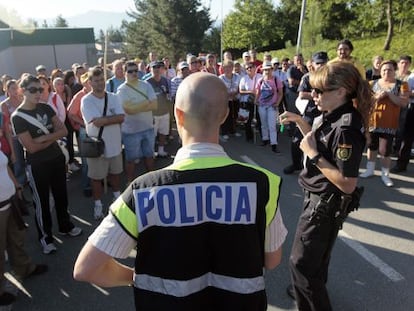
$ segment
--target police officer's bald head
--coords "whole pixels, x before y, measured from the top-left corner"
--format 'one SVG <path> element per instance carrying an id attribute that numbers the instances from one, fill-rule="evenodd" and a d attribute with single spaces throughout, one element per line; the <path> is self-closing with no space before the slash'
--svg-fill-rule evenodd
<path id="1" fill-rule="evenodd" d="M 178 89 L 176 97 L 176 108 L 180 110 L 185 114 L 186 118 L 193 119 L 207 131 L 207 127 L 217 127 L 224 122 L 228 112 L 228 96 L 227 89 L 222 81 L 214 75 L 207 73 L 194 73 L 183 80 Z"/>

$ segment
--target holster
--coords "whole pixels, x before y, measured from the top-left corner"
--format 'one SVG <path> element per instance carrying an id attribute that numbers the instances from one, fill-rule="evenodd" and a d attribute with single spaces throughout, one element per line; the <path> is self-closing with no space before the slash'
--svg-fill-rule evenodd
<path id="1" fill-rule="evenodd" d="M 306 195 L 310 198 L 309 199 L 315 203 L 315 207 L 314 207 L 310 217 L 309 221 L 315 221 L 323 217 L 334 218 L 337 225 L 341 230 L 343 223 L 350 212 L 357 210 L 360 204 L 360 200 L 364 191 L 364 187 L 357 187 L 352 194 L 329 193 L 316 194 L 306 191 Z"/>

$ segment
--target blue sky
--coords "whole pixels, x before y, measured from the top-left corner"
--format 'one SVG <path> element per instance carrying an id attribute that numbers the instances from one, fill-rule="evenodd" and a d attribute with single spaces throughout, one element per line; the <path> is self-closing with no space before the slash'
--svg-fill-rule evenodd
<path id="1" fill-rule="evenodd" d="M 7 8 L 7 10 L 14 10 L 24 20 L 31 18 L 40 21 L 55 18 L 59 15 L 61 15 L 65 18 L 84 13 L 91 10 L 107 11 L 112 12 L 124 12 L 135 8 L 134 4 L 134 0 L 51 0 L 0 0 L 0 5 Z M 227 15 L 233 7 L 235 0 L 200 0 L 201 3 L 207 6 L 210 6 L 210 14 L 212 19 L 215 20 Z M 273 0 L 274 3 L 278 3 L 278 0 Z"/>
<path id="2" fill-rule="evenodd" d="M 63 1 L 55 0 L 0 0 L 0 4 L 8 9 L 8 10 L 13 9 L 24 19 L 31 18 L 38 19 L 53 18 L 60 14 L 64 17 L 67 16 L 71 16 L 80 14 L 90 10 L 99 10 L 115 12 L 123 12 L 131 8 L 134 8 L 134 0 L 128 0 L 75 0 Z M 225 16 L 233 6 L 235 0 L 200 0 L 203 4 L 208 5 L 211 1 L 211 16 L 214 18 L 220 18 L 222 11 Z"/>

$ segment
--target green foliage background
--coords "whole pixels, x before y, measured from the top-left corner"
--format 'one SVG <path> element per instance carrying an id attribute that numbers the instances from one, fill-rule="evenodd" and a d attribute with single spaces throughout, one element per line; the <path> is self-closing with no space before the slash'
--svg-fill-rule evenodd
<path id="1" fill-rule="evenodd" d="M 406 30 L 395 34 L 389 51 L 384 51 L 383 46 L 386 34 L 384 33 L 374 37 L 365 38 L 361 39 L 357 38 L 351 38 L 352 43 L 354 46 L 354 50 L 352 54 L 355 57 L 368 68 L 371 66 L 372 58 L 376 55 L 381 55 L 386 59 L 392 59 L 397 60 L 402 55 L 406 54 L 414 57 L 414 44 L 410 44 L 414 39 L 414 32 Z M 325 40 L 315 37 L 315 45 L 306 45 L 306 42 L 310 41 L 310 37 L 304 40 L 305 46 L 300 50 L 305 58 L 305 59 L 309 59 L 314 52 L 321 51 L 326 51 L 331 59 L 336 58 L 336 48 L 338 41 L 336 40 Z M 287 48 L 283 49 L 270 51 L 273 57 L 277 57 L 280 59 L 284 57 L 292 58 L 296 51 L 296 46 L 292 46 L 289 42 Z M 260 53 L 258 57 L 263 58 L 263 53 Z"/>

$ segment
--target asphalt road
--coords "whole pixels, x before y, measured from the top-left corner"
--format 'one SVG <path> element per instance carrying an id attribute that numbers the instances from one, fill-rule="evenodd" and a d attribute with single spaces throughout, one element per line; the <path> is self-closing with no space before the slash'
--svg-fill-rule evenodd
<path id="1" fill-rule="evenodd" d="M 360 210 L 350 215 L 337 241 L 332 254 L 328 287 L 334 311 L 359 311 L 363 310 L 388 311 L 405 311 L 414 309 L 414 271 L 413 267 L 414 247 L 414 236 L 413 177 L 414 167 L 412 163 L 404 174 L 391 176 L 395 183 L 394 188 L 385 188 L 379 177 L 380 171 L 376 170 L 377 176 L 359 182 L 366 187 Z M 131 288 L 118 288 L 104 289 L 88 284 L 76 282 L 72 277 L 73 264 L 81 247 L 98 223 L 93 220 L 92 207 L 92 199 L 83 197 L 80 186 L 80 173 L 74 173 L 68 183 L 70 206 L 70 212 L 75 223 L 83 228 L 84 232 L 82 236 L 74 238 L 56 236 L 57 252 L 52 255 L 43 255 L 37 241 L 37 235 L 33 222 L 33 213 L 27 220 L 30 225 L 27 234 L 26 246 L 34 261 L 48 264 L 50 269 L 47 274 L 26 280 L 19 289 L 12 288 L 18 295 L 18 299 L 12 307 L 0 307 L 0 311 L 11 310 L 21 311 L 118 310 L 134 310 Z M 280 205 L 285 224 L 289 232 L 284 248 L 283 260 L 280 266 L 266 275 L 266 285 L 268 296 L 269 310 L 296 310 L 295 304 L 285 293 L 285 289 L 289 282 L 288 259 L 294 233 L 302 202 L 302 192 L 297 183 L 297 174 L 285 176 L 282 171 L 290 160 L 289 139 L 285 132 L 280 138 L 279 144 L 282 155 L 276 155 L 268 148 L 245 142 L 243 137 L 231 137 L 229 141 L 222 144 L 231 157 L 243 161 L 255 163 L 272 171 L 283 177 Z M 177 146 L 176 141 L 167 145 L 167 151 L 174 153 Z M 156 160 L 159 167 L 167 165 L 172 159 Z M 107 193 L 104 200 L 107 207 L 110 203 L 111 194 Z M 130 257 L 125 263 L 132 265 L 134 260 Z"/>

